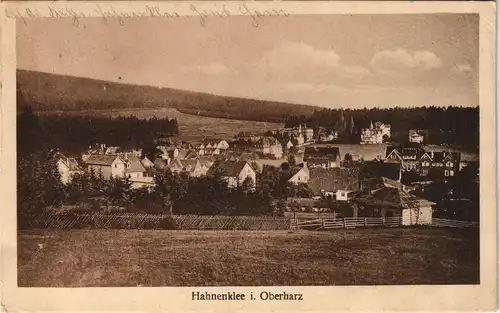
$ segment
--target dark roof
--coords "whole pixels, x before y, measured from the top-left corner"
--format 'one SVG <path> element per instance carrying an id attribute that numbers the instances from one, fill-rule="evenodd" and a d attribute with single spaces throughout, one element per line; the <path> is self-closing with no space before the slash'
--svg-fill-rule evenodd
<path id="1" fill-rule="evenodd" d="M 206 174 L 211 175 L 218 171 L 220 171 L 222 175 L 232 177 L 236 177 L 239 175 L 243 168 L 247 163 L 246 161 L 231 160 L 228 160 L 224 161 L 218 161 L 214 162 Z"/>
<path id="2" fill-rule="evenodd" d="M 76 159 L 74 158 L 68 158 L 61 155 L 60 157 L 60 161 L 71 171 L 80 171 L 81 169 Z"/>
<path id="3" fill-rule="evenodd" d="M 365 180 L 375 178 L 385 177 L 394 180 L 398 181 L 400 179 L 401 165 L 400 163 L 388 163 L 377 161 L 370 161 L 364 162 L 361 166 L 361 172 L 360 174 L 362 179 Z"/>
<path id="4" fill-rule="evenodd" d="M 277 145 L 279 143 L 277 139 L 274 137 L 269 136 L 265 136 L 265 137 L 260 138 L 257 143 L 261 145 L 269 145 L 269 146 L 273 145 Z"/>
<path id="5" fill-rule="evenodd" d="M 386 150 L 386 157 L 394 150 L 396 150 L 402 154 L 408 155 L 409 154 L 418 154 L 421 156 L 425 151 L 421 144 L 419 143 L 413 142 L 410 142 L 399 145 L 392 145 L 387 147 Z"/>
<path id="6" fill-rule="evenodd" d="M 98 165 L 111 166 L 114 160 L 120 156 L 116 155 L 113 155 L 97 154 L 93 154 L 88 157 L 84 162 L 88 165 Z"/>
<path id="7" fill-rule="evenodd" d="M 338 147 L 328 146 L 308 146 L 305 148 L 304 155 L 304 161 L 305 161 L 309 162 L 310 160 L 319 159 L 324 159 L 331 161 L 335 161 L 340 160 L 340 152 Z"/>
<path id="8" fill-rule="evenodd" d="M 164 169 L 168 166 L 167 161 L 161 158 L 156 158 L 154 162 L 154 167 L 157 169 Z"/>
<path id="9" fill-rule="evenodd" d="M 404 189 L 404 185 L 398 181 L 394 180 L 384 177 L 375 177 L 377 178 L 366 179 L 363 181 L 362 186 L 363 190 L 373 190 L 383 188 L 385 187 L 390 188 Z"/>
<path id="10" fill-rule="evenodd" d="M 380 189 L 372 191 L 368 191 L 357 194 L 354 198 L 355 201 L 361 203 L 368 205 L 382 206 L 387 207 L 392 207 L 404 209 L 409 208 L 415 208 L 434 205 L 436 203 L 414 196 L 407 192 L 400 189 L 384 187 Z"/>
<path id="11" fill-rule="evenodd" d="M 320 195 L 322 190 L 330 192 L 334 192 L 338 190 L 352 190 L 350 191 L 358 190 L 359 186 L 359 168 L 311 168 L 309 171 L 309 180 L 308 185 L 314 195 Z"/>
<path id="12" fill-rule="evenodd" d="M 145 170 L 144 166 L 142 165 L 141 161 L 136 155 L 132 154 L 126 154 L 121 158 L 125 160 L 125 162 L 129 164 L 129 166 L 130 167 L 126 168 L 125 172 L 144 172 Z"/>

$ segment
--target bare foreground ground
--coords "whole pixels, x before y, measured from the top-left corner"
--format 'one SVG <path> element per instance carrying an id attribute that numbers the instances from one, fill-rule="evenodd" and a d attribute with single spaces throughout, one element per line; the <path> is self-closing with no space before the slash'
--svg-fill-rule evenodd
<path id="1" fill-rule="evenodd" d="M 311 285 L 427 284 L 479 284 L 479 231 L 471 229 L 454 230 L 448 229 L 423 229 L 362 229 L 330 232 L 288 231 L 264 232 L 228 231 L 222 232 L 204 231 L 98 230 L 41 230 L 21 231 L 18 236 L 18 283 L 20 287 L 147 286 Z"/>

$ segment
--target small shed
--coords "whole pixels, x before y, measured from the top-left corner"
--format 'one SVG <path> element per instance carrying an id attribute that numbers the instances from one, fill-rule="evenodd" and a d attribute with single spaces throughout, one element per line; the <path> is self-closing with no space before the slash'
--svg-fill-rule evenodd
<path id="1" fill-rule="evenodd" d="M 354 213 L 355 216 L 390 217 L 400 217 L 403 225 L 430 225 L 432 222 L 432 215 L 433 211 L 432 207 L 435 203 L 415 196 L 403 190 L 395 188 L 384 187 L 379 189 L 363 192 L 357 195 L 353 200 L 357 205 L 357 209 Z"/>

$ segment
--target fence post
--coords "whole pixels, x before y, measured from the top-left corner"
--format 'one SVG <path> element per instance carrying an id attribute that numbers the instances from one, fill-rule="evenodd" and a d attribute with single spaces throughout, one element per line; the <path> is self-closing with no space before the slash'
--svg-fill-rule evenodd
<path id="1" fill-rule="evenodd" d="M 385 217 L 383 216 L 381 217 L 382 221 L 382 225 L 385 226 Z"/>
<path id="2" fill-rule="evenodd" d="M 323 217 L 322 219 L 322 228 L 326 227 L 325 226 L 325 221 Z"/>
<path id="3" fill-rule="evenodd" d="M 345 230 L 346 228 L 347 230 L 347 226 L 346 219 L 344 216 L 343 221 Z"/>
<path id="4" fill-rule="evenodd" d="M 367 217 L 365 217 L 364 220 L 364 225 L 366 228 L 367 224 Z"/>

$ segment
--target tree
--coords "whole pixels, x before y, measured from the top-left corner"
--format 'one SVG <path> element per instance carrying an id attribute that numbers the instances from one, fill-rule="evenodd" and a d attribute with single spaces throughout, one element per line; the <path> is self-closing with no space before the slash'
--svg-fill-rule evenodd
<path id="1" fill-rule="evenodd" d="M 290 170 L 290 166 L 291 167 L 289 163 L 287 162 L 283 162 L 285 163 L 282 163 L 280 167 L 282 169 L 280 170 L 286 171 Z"/>
<path id="2" fill-rule="evenodd" d="M 188 174 L 184 172 L 179 174 L 178 173 L 174 173 L 168 169 L 165 171 L 158 171 L 155 173 L 154 178 L 156 184 L 154 190 L 163 201 L 164 206 L 167 207 L 171 215 L 173 212 L 173 205 L 175 201 L 179 201 L 187 194 L 188 190 L 189 182 L 189 178 Z"/>
<path id="3" fill-rule="evenodd" d="M 17 171 L 18 205 L 20 211 L 25 212 L 39 212 L 47 206 L 60 204 L 64 199 L 65 194 L 64 187 L 61 180 L 61 176 L 58 170 L 54 151 L 46 150 L 42 150 L 37 152 L 33 152 L 27 155 L 22 153 L 18 155 Z"/>

